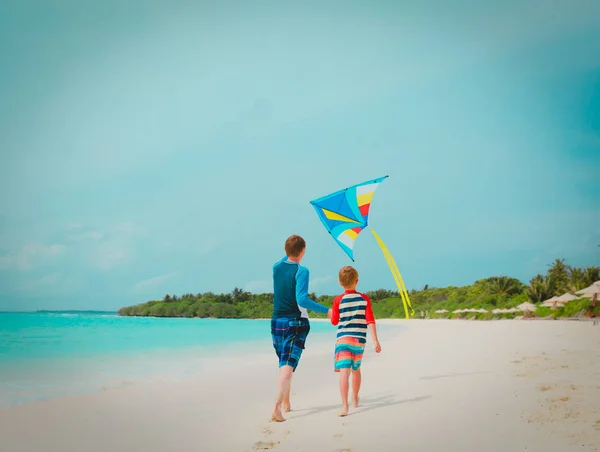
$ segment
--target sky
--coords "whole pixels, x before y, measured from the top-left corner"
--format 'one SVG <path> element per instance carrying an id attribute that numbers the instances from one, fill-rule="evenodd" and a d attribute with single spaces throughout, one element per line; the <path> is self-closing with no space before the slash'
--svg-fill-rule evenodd
<path id="1" fill-rule="evenodd" d="M 408 289 L 464 285 L 488 276 L 509 275 L 526 283 L 558 257 L 575 266 L 600 265 L 600 3 L 594 0 L 557 0 L 550 9 L 544 0 L 492 2 L 425 0 L 384 2 L 178 1 L 3 0 L 0 4 L 0 300 L 0 310 L 73 309 L 111 310 L 171 294 L 230 291 L 235 287 L 258 293 L 272 290 L 271 264 L 282 257 L 285 238 L 294 233 L 307 239 L 305 263 L 311 274 L 310 290 L 320 294 L 338 294 L 337 271 L 351 262 L 326 231 L 308 201 L 348 186 L 388 174 L 373 198 L 369 220 L 394 256 Z M 354 245 L 361 290 L 395 289 L 393 277 L 371 232 L 364 231 Z"/>

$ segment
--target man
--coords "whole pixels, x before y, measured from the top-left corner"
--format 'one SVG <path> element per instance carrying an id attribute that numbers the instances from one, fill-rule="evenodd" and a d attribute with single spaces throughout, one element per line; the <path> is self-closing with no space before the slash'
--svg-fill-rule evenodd
<path id="1" fill-rule="evenodd" d="M 306 244 L 303 238 L 297 235 L 292 235 L 285 242 L 285 257 L 273 265 L 274 300 L 271 324 L 271 330 L 273 345 L 279 360 L 279 372 L 275 405 L 272 412 L 272 420 L 278 422 L 286 421 L 281 412 L 289 412 L 291 408 L 290 400 L 291 380 L 301 357 L 310 328 L 307 310 L 325 314 L 331 319 L 331 309 L 308 298 L 309 270 L 300 264 L 306 249 Z"/>

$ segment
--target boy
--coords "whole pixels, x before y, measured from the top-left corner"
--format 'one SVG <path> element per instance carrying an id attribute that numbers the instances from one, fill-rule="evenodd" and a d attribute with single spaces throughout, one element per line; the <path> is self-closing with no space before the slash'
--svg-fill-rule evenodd
<path id="1" fill-rule="evenodd" d="M 352 373 L 352 399 L 354 407 L 358 407 L 361 378 L 360 366 L 366 342 L 366 333 L 369 328 L 373 340 L 375 353 L 380 353 L 381 347 L 377 336 L 375 320 L 372 311 L 371 302 L 368 296 L 355 290 L 358 283 L 358 272 L 352 266 L 344 266 L 339 273 L 339 283 L 346 291 L 334 299 L 332 310 L 331 323 L 338 326 L 335 352 L 334 371 L 340 373 L 340 392 L 342 400 L 342 409 L 338 416 L 346 416 L 349 408 L 348 402 L 349 382 L 350 373 Z"/>
<path id="2" fill-rule="evenodd" d="M 287 412 L 291 410 L 290 401 L 291 380 L 302 354 L 310 327 L 307 312 L 309 310 L 324 314 L 331 318 L 331 309 L 315 302 L 308 297 L 309 272 L 306 267 L 299 265 L 305 253 L 306 244 L 303 238 L 297 235 L 292 235 L 285 241 L 285 257 L 273 265 L 274 300 L 271 324 L 271 330 L 273 345 L 279 360 L 279 373 L 276 400 L 271 419 L 277 422 L 285 421 L 281 411 Z"/>

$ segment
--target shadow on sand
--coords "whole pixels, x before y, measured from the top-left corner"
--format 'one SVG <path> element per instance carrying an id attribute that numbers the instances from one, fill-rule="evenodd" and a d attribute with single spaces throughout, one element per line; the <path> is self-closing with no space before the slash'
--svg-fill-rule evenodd
<path id="1" fill-rule="evenodd" d="M 385 395 L 378 397 L 374 397 L 361 399 L 359 407 L 355 409 L 351 407 L 351 410 L 347 416 L 356 415 L 376 409 L 397 405 L 422 401 L 430 398 L 433 396 L 423 396 L 406 399 L 398 399 L 396 395 Z M 340 403 L 333 405 L 329 405 L 311 408 L 296 410 L 293 411 L 298 412 L 305 412 L 293 418 L 299 418 L 314 415 L 325 411 L 340 410 Z"/>
<path id="2" fill-rule="evenodd" d="M 490 371 L 475 371 L 477 372 L 460 373 L 442 374 L 429 376 L 425 376 L 418 378 L 421 380 L 432 380 L 444 378 L 449 378 L 467 376 L 481 374 L 490 373 Z"/>

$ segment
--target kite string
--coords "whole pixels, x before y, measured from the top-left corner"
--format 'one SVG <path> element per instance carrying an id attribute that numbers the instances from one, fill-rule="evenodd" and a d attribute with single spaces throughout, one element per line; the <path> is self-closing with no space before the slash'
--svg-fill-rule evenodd
<path id="1" fill-rule="evenodd" d="M 375 237 L 380 246 L 397 285 L 400 296 L 402 300 L 405 312 L 406 319 L 409 320 L 409 315 L 408 306 L 411 310 L 412 311 L 410 315 L 414 315 L 414 309 L 413 309 L 402 277 L 396 263 L 393 258 L 391 254 L 383 242 L 375 231 L 371 227 L 371 231 Z"/>

